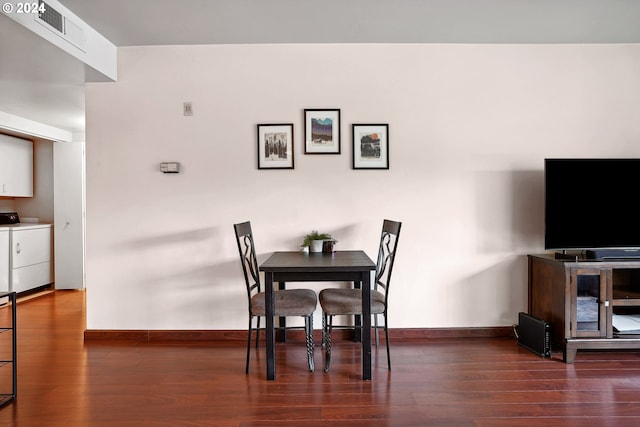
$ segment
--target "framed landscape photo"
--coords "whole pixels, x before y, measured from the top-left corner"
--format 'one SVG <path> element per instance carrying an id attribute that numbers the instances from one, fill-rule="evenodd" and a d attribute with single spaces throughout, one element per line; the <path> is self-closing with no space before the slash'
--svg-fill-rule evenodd
<path id="1" fill-rule="evenodd" d="M 389 169 L 389 128 L 388 124 L 352 124 L 353 154 L 353 169 Z"/>
<path id="2" fill-rule="evenodd" d="M 340 109 L 304 109 L 305 133 L 305 154 L 340 154 Z"/>
<path id="3" fill-rule="evenodd" d="M 293 124 L 257 124 L 257 141 L 258 163 L 258 169 L 294 169 L 293 132 Z"/>

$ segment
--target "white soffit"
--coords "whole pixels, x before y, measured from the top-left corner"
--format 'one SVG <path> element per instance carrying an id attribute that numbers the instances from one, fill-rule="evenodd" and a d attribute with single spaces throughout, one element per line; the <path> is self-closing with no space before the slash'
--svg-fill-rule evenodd
<path id="1" fill-rule="evenodd" d="M 103 75 L 105 80 L 117 81 L 117 50 L 116 46 L 74 14 L 56 0 L 46 0 L 46 2 L 29 2 L 3 1 L 3 13 L 7 16 L 84 63 Z M 33 5 L 27 10 L 27 5 Z M 34 11 L 33 6 L 38 6 Z"/>
<path id="2" fill-rule="evenodd" d="M 0 133 L 4 133 L 21 137 L 35 138 L 61 142 L 69 142 L 73 141 L 73 133 L 68 131 L 10 114 L 0 111 Z"/>

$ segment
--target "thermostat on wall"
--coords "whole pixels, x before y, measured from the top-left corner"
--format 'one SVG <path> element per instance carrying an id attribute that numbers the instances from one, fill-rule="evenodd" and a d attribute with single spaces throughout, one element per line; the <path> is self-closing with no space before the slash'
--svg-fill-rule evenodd
<path id="1" fill-rule="evenodd" d="M 162 162 L 160 165 L 160 170 L 164 173 L 179 173 L 180 171 L 180 163 L 178 162 Z"/>

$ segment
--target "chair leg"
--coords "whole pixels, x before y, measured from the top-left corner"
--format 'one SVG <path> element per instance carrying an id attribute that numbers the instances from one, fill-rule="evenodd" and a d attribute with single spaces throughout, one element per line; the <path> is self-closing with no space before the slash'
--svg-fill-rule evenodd
<path id="1" fill-rule="evenodd" d="M 326 328 L 327 316 L 324 312 L 322 318 L 322 332 L 321 347 L 324 348 L 326 347 Z"/>
<path id="2" fill-rule="evenodd" d="M 374 316 L 374 322 L 375 340 L 375 344 L 377 348 L 379 345 L 379 333 L 378 316 L 376 313 Z"/>
<path id="3" fill-rule="evenodd" d="M 384 327 L 386 344 L 387 354 L 388 368 L 389 372 L 391 370 L 390 351 L 389 340 L 387 316 L 386 311 L 384 314 Z"/>
<path id="4" fill-rule="evenodd" d="M 246 366 L 245 373 L 248 374 L 249 372 L 249 366 L 250 358 L 251 346 L 252 326 L 252 318 L 250 315 L 249 318 L 248 336 L 247 345 Z"/>
<path id="5" fill-rule="evenodd" d="M 259 315 L 257 318 L 256 336 L 256 341 L 255 345 L 257 349 L 259 346 L 259 340 L 260 322 L 261 318 Z"/>
<path id="6" fill-rule="evenodd" d="M 305 325 L 306 339 L 308 360 L 308 364 L 310 372 L 314 372 L 314 350 L 313 327 L 313 315 L 305 316 Z"/>
<path id="7" fill-rule="evenodd" d="M 329 315 L 325 315 L 325 362 L 324 372 L 329 372 L 331 359 L 331 340 L 332 326 L 333 316 Z"/>

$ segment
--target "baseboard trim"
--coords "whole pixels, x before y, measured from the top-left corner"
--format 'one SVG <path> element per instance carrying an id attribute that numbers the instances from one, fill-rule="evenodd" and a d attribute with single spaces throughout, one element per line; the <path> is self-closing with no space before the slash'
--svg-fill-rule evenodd
<path id="1" fill-rule="evenodd" d="M 85 330 L 84 335 L 85 341 L 102 340 L 122 340 L 142 342 L 175 341 L 247 341 L 247 330 Z M 513 337 L 513 327 L 508 327 L 484 327 L 462 328 L 425 328 L 389 329 L 389 339 L 396 342 L 418 342 L 432 339 L 451 338 L 482 338 Z M 347 338 L 353 333 L 348 330 L 334 330 L 334 339 Z M 287 336 L 293 339 L 304 339 L 303 331 L 298 330 L 287 331 Z M 316 339 L 320 339 L 321 330 L 315 330 Z"/>

